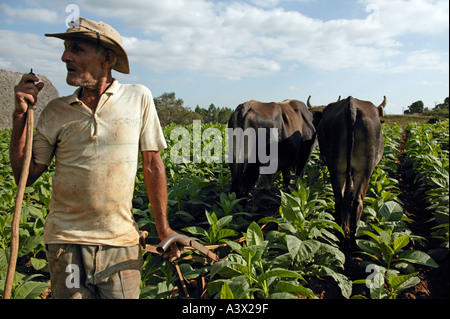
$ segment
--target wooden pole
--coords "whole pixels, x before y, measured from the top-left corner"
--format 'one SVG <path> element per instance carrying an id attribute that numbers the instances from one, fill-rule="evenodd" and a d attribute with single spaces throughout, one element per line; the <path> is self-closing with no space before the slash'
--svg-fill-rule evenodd
<path id="1" fill-rule="evenodd" d="M 28 104 L 26 120 L 26 131 L 25 154 L 21 173 L 18 185 L 18 189 L 15 204 L 15 208 L 13 218 L 11 225 L 11 239 L 9 264 L 8 267 L 4 290 L 4 299 L 10 299 L 17 261 L 19 245 L 19 227 L 22 205 L 25 189 L 28 178 L 30 165 L 32 154 L 32 147 L 34 114 L 32 106 Z"/>

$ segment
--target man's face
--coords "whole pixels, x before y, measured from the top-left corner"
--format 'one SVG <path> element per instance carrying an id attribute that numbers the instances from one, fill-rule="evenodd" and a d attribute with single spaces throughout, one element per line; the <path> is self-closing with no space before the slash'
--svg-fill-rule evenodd
<path id="1" fill-rule="evenodd" d="M 68 85 L 80 87 L 95 87 L 101 77 L 105 75 L 105 71 L 102 67 L 102 63 L 104 59 L 104 55 L 98 52 L 97 47 L 89 41 L 78 39 L 71 39 L 64 42 L 65 49 L 61 59 L 66 63 L 67 71 L 68 71 L 66 81 Z"/>

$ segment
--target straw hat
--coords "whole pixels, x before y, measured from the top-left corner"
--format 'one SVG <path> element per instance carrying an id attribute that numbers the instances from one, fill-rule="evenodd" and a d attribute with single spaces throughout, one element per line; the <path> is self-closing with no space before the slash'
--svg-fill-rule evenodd
<path id="1" fill-rule="evenodd" d="M 79 17 L 77 22 L 72 22 L 70 27 L 64 33 L 44 34 L 48 37 L 54 37 L 62 39 L 81 38 L 92 40 L 98 44 L 114 51 L 118 57 L 117 62 L 113 69 L 122 73 L 129 74 L 130 72 L 127 54 L 122 46 L 122 38 L 116 30 L 109 25 L 101 21 L 97 22 L 85 18 Z"/>

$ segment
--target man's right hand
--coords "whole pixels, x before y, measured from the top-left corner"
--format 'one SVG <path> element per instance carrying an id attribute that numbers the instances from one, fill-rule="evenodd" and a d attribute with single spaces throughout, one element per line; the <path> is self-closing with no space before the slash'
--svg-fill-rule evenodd
<path id="1" fill-rule="evenodd" d="M 40 80 L 33 74 L 24 74 L 21 79 L 18 85 L 16 85 L 14 89 L 15 93 L 15 114 L 22 114 L 27 113 L 28 103 L 33 107 L 37 102 L 37 96 L 44 86 L 44 82 L 34 83 Z"/>

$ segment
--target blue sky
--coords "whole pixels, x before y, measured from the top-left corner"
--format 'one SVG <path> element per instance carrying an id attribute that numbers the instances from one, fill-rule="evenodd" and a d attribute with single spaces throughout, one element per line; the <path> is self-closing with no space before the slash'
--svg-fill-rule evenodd
<path id="1" fill-rule="evenodd" d="M 310 94 L 313 105 L 327 104 L 350 95 L 379 105 L 386 94 L 388 101 L 386 114 L 399 114 L 415 101 L 422 100 L 426 107 L 434 107 L 435 103 L 441 103 L 449 94 L 449 0 L 248 0 L 244 1 L 194 0 L 111 0 L 58 1 L 54 0 L 2 0 L 0 4 L 0 69 L 27 73 L 31 67 L 38 73 L 48 76 L 61 95 L 71 94 L 74 89 L 65 83 L 66 69 L 60 59 L 63 47 L 62 40 L 44 37 L 44 33 L 62 32 L 66 30 L 65 20 L 72 12 L 65 12 L 68 4 L 77 4 L 81 16 L 94 20 L 109 23 L 121 33 L 130 61 L 131 75 L 114 72 L 114 76 L 122 83 L 139 83 L 148 86 L 155 97 L 165 92 L 175 92 L 177 97 L 184 100 L 184 105 L 194 109 L 197 105 L 206 108 L 213 102 L 216 106 L 235 108 L 238 104 L 253 99 L 268 102 L 294 98 L 305 102 Z"/>

